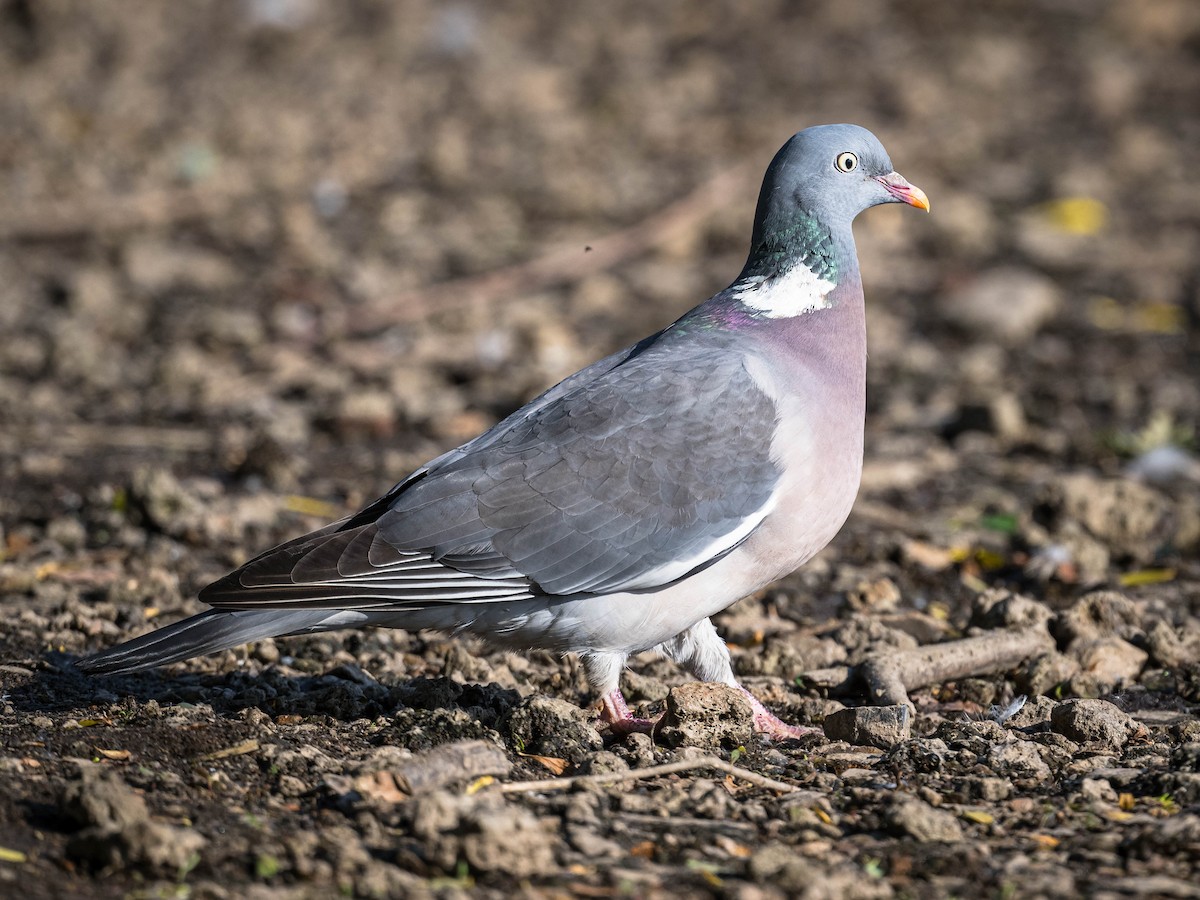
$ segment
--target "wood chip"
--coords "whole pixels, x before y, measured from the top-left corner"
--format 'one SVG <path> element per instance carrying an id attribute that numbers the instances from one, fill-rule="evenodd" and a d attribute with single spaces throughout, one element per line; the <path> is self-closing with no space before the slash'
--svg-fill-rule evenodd
<path id="1" fill-rule="evenodd" d="M 565 771 L 569 764 L 567 760 L 555 757 L 543 756 L 535 754 L 519 753 L 518 755 L 526 758 L 531 759 L 540 764 L 554 775 L 562 775 Z"/>
<path id="2" fill-rule="evenodd" d="M 213 761 L 247 754 L 258 750 L 260 745 L 257 739 L 249 739 L 240 743 L 200 757 L 199 761 Z"/>

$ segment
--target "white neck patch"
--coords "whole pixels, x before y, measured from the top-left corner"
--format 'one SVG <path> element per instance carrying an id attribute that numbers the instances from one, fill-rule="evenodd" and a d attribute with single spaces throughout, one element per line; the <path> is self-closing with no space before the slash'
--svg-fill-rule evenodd
<path id="1" fill-rule="evenodd" d="M 753 276 L 740 282 L 734 289 L 733 296 L 747 307 L 769 318 L 790 318 L 818 310 L 831 308 L 833 304 L 828 298 L 835 287 L 835 283 L 818 277 L 813 271 L 803 264 L 798 264 L 781 277 Z"/>

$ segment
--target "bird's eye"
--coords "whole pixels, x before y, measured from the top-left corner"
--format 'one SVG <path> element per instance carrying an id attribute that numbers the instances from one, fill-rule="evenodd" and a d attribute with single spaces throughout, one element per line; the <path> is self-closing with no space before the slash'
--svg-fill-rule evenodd
<path id="1" fill-rule="evenodd" d="M 836 157 L 835 164 L 839 171 L 846 173 L 854 171 L 858 166 L 858 158 L 853 152 L 842 152 Z"/>

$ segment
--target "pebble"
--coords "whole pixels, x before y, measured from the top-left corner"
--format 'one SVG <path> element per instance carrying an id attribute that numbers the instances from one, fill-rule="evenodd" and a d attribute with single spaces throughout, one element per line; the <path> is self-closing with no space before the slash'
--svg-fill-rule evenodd
<path id="1" fill-rule="evenodd" d="M 1044 325 L 1056 316 L 1062 305 L 1061 292 L 1053 281 L 1030 269 L 1003 267 L 987 271 L 957 290 L 944 295 L 940 306 L 945 316 L 983 338 L 1014 345 L 1030 338 Z"/>
<path id="2" fill-rule="evenodd" d="M 826 737 L 832 740 L 843 741 L 860 746 L 870 746 L 889 749 L 909 739 L 911 728 L 911 713 L 905 705 L 882 707 L 860 707 L 843 709 L 826 716 L 823 724 Z"/>
<path id="3" fill-rule="evenodd" d="M 961 825 L 952 813 L 938 809 L 916 798 L 898 799 L 891 808 L 887 816 L 889 824 L 893 831 L 910 836 L 920 841 L 952 843 L 963 840 L 964 835 Z"/>
<path id="4" fill-rule="evenodd" d="M 731 750 L 751 743 L 754 737 L 753 724 L 753 711 L 747 699 L 740 691 L 723 684 L 693 682 L 671 689 L 666 700 L 666 710 L 658 730 L 659 740 L 668 747 L 693 747 Z"/>
<path id="5" fill-rule="evenodd" d="M 586 711 L 574 704 L 560 698 L 537 695 L 522 703 L 512 714 L 509 724 L 513 741 L 519 751 L 569 760 L 573 763 L 580 763 L 592 752 L 603 749 L 603 741 Z"/>
<path id="6" fill-rule="evenodd" d="M 1059 704 L 1054 710 L 1051 717 L 1051 726 L 1055 732 L 1080 743 L 1093 744 L 1119 750 L 1132 737 L 1145 732 L 1144 728 L 1112 703 L 1097 699 L 1072 699 Z"/>

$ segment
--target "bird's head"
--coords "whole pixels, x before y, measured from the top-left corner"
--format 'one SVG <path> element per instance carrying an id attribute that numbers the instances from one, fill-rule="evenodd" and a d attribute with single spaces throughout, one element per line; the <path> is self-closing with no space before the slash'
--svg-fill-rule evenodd
<path id="1" fill-rule="evenodd" d="M 777 244 L 794 231 L 799 221 L 814 222 L 835 233 L 847 231 L 856 214 L 875 205 L 900 202 L 928 211 L 929 201 L 925 193 L 896 172 L 885 149 L 873 134 L 859 125 L 841 124 L 810 127 L 795 134 L 777 153 L 766 171 L 755 218 L 753 244 L 755 248 Z"/>

